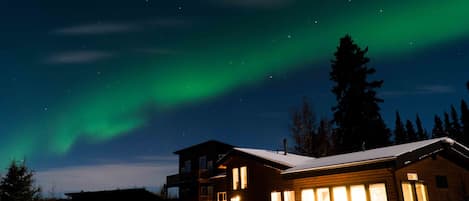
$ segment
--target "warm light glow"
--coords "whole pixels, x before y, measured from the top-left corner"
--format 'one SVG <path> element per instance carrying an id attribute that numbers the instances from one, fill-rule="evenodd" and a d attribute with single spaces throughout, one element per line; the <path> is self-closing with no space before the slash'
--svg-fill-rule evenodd
<path id="1" fill-rule="evenodd" d="M 366 193 L 365 186 L 363 185 L 354 185 L 350 187 L 351 195 L 351 197 L 352 201 L 366 201 Z"/>
<path id="2" fill-rule="evenodd" d="M 314 196 L 314 190 L 312 189 L 304 189 L 303 191 L 302 189 L 301 196 L 301 201 L 315 201 Z"/>
<path id="3" fill-rule="evenodd" d="M 348 201 L 347 194 L 347 190 L 345 186 L 341 186 L 337 187 L 334 187 L 333 190 L 334 201 Z"/>
<path id="4" fill-rule="evenodd" d="M 237 190 L 239 185 L 239 175 L 238 168 L 234 168 L 232 169 L 233 179 L 232 177 L 233 185 L 233 190 Z"/>
<path id="5" fill-rule="evenodd" d="M 418 180 L 418 176 L 417 173 L 407 173 L 407 176 L 408 180 L 413 181 L 417 181 Z"/>
<path id="6" fill-rule="evenodd" d="M 234 201 L 240 201 L 240 196 L 236 196 L 234 197 L 233 197 L 229 200 Z"/>
<path id="7" fill-rule="evenodd" d="M 316 190 L 317 196 L 317 201 L 330 201 L 330 199 L 329 188 L 319 188 Z"/>
<path id="8" fill-rule="evenodd" d="M 241 189 L 246 189 L 247 187 L 247 168 L 248 167 L 244 166 L 240 168 L 241 178 Z"/>
<path id="9" fill-rule="evenodd" d="M 281 193 L 279 192 L 272 192 L 271 195 L 271 201 L 282 201 L 281 198 Z"/>
<path id="10" fill-rule="evenodd" d="M 387 198 L 386 187 L 384 183 L 378 183 L 376 184 L 370 184 L 369 187 L 370 197 L 370 201 L 387 201 Z"/>
<path id="11" fill-rule="evenodd" d="M 414 198 L 412 190 L 412 186 L 411 184 L 407 182 L 403 182 L 402 185 L 402 190 L 404 201 L 414 201 Z"/>
<path id="12" fill-rule="evenodd" d="M 284 191 L 284 200 L 282 201 L 295 201 L 295 195 L 294 191 Z"/>
<path id="13" fill-rule="evenodd" d="M 226 192 L 218 192 L 217 195 L 217 201 L 227 201 L 227 197 L 226 199 L 227 195 L 226 197 Z"/>
<path id="14" fill-rule="evenodd" d="M 420 201 L 428 201 L 428 199 L 427 190 L 425 185 L 421 183 L 416 183 L 415 186 L 415 188 L 417 196 L 417 200 Z"/>

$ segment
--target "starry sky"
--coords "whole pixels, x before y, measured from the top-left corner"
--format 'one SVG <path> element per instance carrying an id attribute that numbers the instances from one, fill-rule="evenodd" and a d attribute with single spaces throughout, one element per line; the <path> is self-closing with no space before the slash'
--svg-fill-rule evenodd
<path id="1" fill-rule="evenodd" d="M 209 0 L 90 0 L 70 1 L 48 0 L 0 1 L 0 68 L 0 160 L 1 174 L 11 159 L 26 159 L 28 165 L 35 170 L 37 183 L 43 186 L 45 194 L 55 195 L 63 192 L 145 186 L 154 189 L 162 184 L 166 175 L 177 172 L 177 159 L 172 151 L 209 139 L 214 139 L 240 146 L 280 149 L 282 139 L 289 136 L 288 128 L 291 110 L 300 105 L 304 96 L 309 97 L 318 116 L 330 117 L 335 100 L 330 90 L 333 83 L 329 81 L 330 61 L 341 37 L 349 33 L 361 47 L 369 47 L 370 65 L 378 69 L 372 79 L 384 79 L 384 84 L 377 94 L 386 101 L 381 105 L 383 117 L 390 128 L 394 127 L 394 111 L 399 110 L 402 118 L 414 120 L 418 112 L 427 130 L 431 130 L 433 116 L 449 110 L 450 104 L 458 105 L 461 99 L 469 99 L 465 84 L 469 77 L 469 2 L 465 0 L 438 1 L 434 0 Z"/>

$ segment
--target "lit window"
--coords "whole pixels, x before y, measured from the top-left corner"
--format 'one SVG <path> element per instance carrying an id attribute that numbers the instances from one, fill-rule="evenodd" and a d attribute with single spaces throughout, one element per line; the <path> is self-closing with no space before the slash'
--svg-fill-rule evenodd
<path id="1" fill-rule="evenodd" d="M 226 193 L 227 192 L 218 192 L 217 195 L 217 201 L 227 201 L 227 200 L 226 197 L 227 199 Z"/>
<path id="2" fill-rule="evenodd" d="M 412 185 L 411 184 L 407 182 L 403 182 L 402 185 L 402 189 L 404 201 L 414 201 L 413 193 L 412 189 Z"/>
<path id="3" fill-rule="evenodd" d="M 241 182 L 241 189 L 246 189 L 247 187 L 247 167 L 245 166 L 240 168 Z"/>
<path id="4" fill-rule="evenodd" d="M 415 187 L 417 198 L 418 201 L 428 201 L 428 197 L 426 187 L 424 184 L 420 183 L 417 183 L 416 182 Z"/>
<path id="5" fill-rule="evenodd" d="M 316 190 L 317 196 L 317 201 L 330 201 L 330 199 L 329 188 L 319 188 Z"/>
<path id="6" fill-rule="evenodd" d="M 347 190 L 345 186 L 341 186 L 337 187 L 334 187 L 333 190 L 334 201 L 348 201 L 347 194 Z"/>
<path id="7" fill-rule="evenodd" d="M 379 183 L 375 184 L 370 184 L 369 187 L 370 197 L 370 201 L 387 201 L 386 187 L 384 183 Z M 406 199 L 405 201 L 407 201 Z"/>
<path id="8" fill-rule="evenodd" d="M 315 201 L 314 198 L 314 190 L 312 189 L 304 189 L 303 191 L 302 189 L 301 197 L 301 201 Z"/>
<path id="9" fill-rule="evenodd" d="M 354 186 L 350 186 L 351 196 L 351 200 L 354 201 L 366 201 L 366 193 L 365 186 L 363 185 L 352 185 Z"/>
<path id="10" fill-rule="evenodd" d="M 284 201 L 295 201 L 295 195 L 294 191 L 284 191 Z"/>
<path id="11" fill-rule="evenodd" d="M 279 192 L 272 192 L 271 195 L 271 201 L 281 201 L 281 193 Z"/>
<path id="12" fill-rule="evenodd" d="M 233 190 L 237 190 L 239 185 L 239 177 L 238 168 L 234 168 L 232 169 L 233 179 Z"/>
<path id="13" fill-rule="evenodd" d="M 233 197 L 229 200 L 234 201 L 240 201 L 240 196 L 236 196 L 234 197 Z"/>

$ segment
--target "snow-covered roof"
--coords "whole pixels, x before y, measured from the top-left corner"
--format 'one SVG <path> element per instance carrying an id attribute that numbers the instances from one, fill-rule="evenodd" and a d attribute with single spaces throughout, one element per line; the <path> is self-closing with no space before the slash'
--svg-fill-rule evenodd
<path id="1" fill-rule="evenodd" d="M 347 167 L 352 166 L 372 163 L 393 160 L 402 155 L 416 150 L 427 146 L 436 143 L 444 143 L 452 145 L 455 143 L 467 150 L 469 149 L 449 138 L 443 137 L 444 138 L 439 138 L 404 144 L 380 148 L 363 151 L 331 156 L 319 158 L 311 159 L 293 167 L 286 170 L 281 173 L 284 174 L 300 172 L 316 170 L 329 169 L 341 167 Z"/>
<path id="2" fill-rule="evenodd" d="M 234 149 L 238 151 L 252 155 L 257 157 L 277 163 L 289 167 L 293 167 L 304 163 L 307 161 L 314 159 L 315 158 L 304 156 L 298 155 L 290 153 L 285 154 L 285 152 L 283 151 L 273 151 L 260 149 L 244 148 L 239 148 L 235 147 Z"/>

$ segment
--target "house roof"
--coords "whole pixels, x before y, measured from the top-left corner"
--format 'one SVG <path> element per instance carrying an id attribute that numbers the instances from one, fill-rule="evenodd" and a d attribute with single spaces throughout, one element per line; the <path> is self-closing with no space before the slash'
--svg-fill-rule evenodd
<path id="1" fill-rule="evenodd" d="M 208 141 L 207 141 L 181 149 L 174 152 L 176 154 L 180 154 L 185 152 L 189 152 L 197 149 L 201 147 L 213 146 L 214 147 L 222 147 L 231 148 L 234 146 L 218 141 L 214 140 L 210 140 Z"/>
<path id="2" fill-rule="evenodd" d="M 235 147 L 234 150 L 244 153 L 273 162 L 279 164 L 289 167 L 293 167 L 297 165 L 302 164 L 307 161 L 313 159 L 312 157 L 303 156 L 295 154 L 289 153 L 285 154 L 285 152 L 283 151 L 274 151 L 261 149 L 245 148 L 241 148 Z"/>
<path id="3" fill-rule="evenodd" d="M 457 142 L 447 137 L 439 138 L 404 144 L 356 152 L 331 156 L 307 160 L 303 163 L 291 168 L 285 170 L 281 174 L 288 174 L 309 171 L 330 169 L 355 166 L 394 160 L 398 159 L 398 157 L 415 152 L 418 158 L 422 158 L 427 155 L 441 150 L 444 145 L 449 145 L 452 149 L 457 148 L 456 152 L 463 155 L 464 158 L 469 159 L 469 149 Z M 434 148 L 423 151 L 420 150 L 433 145 L 442 145 Z M 404 162 L 407 164 L 408 160 Z"/>

